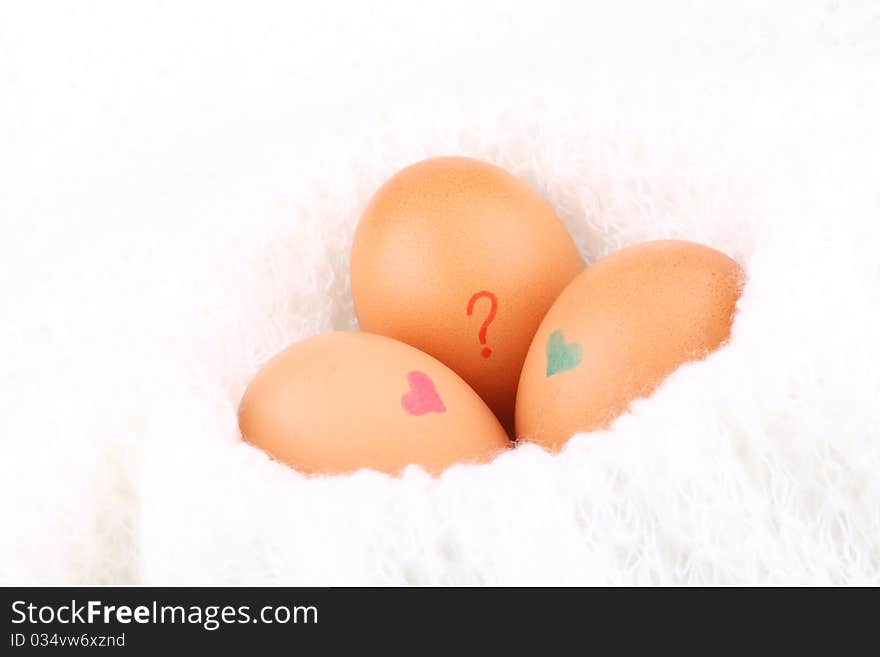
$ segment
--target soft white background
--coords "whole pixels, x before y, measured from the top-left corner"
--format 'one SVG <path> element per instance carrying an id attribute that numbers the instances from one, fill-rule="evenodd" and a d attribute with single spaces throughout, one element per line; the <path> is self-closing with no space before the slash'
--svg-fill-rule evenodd
<path id="1" fill-rule="evenodd" d="M 875 2 L 443 2 L 262 3 L 6 2 L 0 11 L 0 583 L 288 584 L 389 584 L 820 583 L 880 584 L 880 262 L 880 6 Z M 486 466 L 453 468 L 436 481 L 413 469 L 398 481 L 368 471 L 344 478 L 307 480 L 240 442 L 234 413 L 245 384 L 262 362 L 293 339 L 355 325 L 346 272 L 354 223 L 371 191 L 398 167 L 427 156 L 452 152 L 489 159 L 526 180 L 556 207 L 589 262 L 623 245 L 660 237 L 692 238 L 738 258 L 749 274 L 729 345 L 705 361 L 683 367 L 607 432 L 575 438 L 557 457 L 525 446 Z"/>

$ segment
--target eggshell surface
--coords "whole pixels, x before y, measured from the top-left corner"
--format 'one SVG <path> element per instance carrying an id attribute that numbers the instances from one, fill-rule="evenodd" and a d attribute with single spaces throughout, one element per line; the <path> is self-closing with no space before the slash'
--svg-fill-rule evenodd
<path id="1" fill-rule="evenodd" d="M 606 427 L 625 410 L 633 399 L 649 395 L 666 377 L 684 362 L 704 357 L 728 339 L 736 304 L 743 282 L 743 272 L 733 259 L 709 247 L 682 241 L 655 241 L 625 248 L 602 259 L 580 274 L 562 293 L 545 316 L 535 336 L 523 366 L 516 405 L 516 435 L 554 450 L 566 442 L 573 434 Z"/>
<path id="2" fill-rule="evenodd" d="M 351 257 L 351 284 L 356 313 L 362 329 L 398 339 L 427 352 L 453 369 L 479 393 L 512 433 L 516 391 L 520 371 L 534 332 L 557 295 L 584 267 L 577 248 L 549 204 L 539 197 L 529 186 L 497 166 L 464 157 L 444 157 L 423 161 L 398 172 L 377 191 L 365 210 L 355 234 Z"/>
<path id="3" fill-rule="evenodd" d="M 460 377 L 435 359 L 403 343 L 369 333 L 339 332 L 311 338 L 293 345 L 276 355 L 259 371 L 246 390 L 239 406 L 239 426 L 245 439 L 277 459 L 305 473 L 338 474 L 369 468 L 393 474 L 414 463 L 435 474 L 457 462 L 485 462 L 510 445 L 507 435 L 492 412 Z"/>

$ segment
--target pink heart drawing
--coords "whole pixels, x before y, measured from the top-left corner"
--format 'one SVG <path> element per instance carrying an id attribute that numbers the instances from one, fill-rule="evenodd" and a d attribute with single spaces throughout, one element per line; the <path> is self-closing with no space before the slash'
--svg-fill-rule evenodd
<path id="1" fill-rule="evenodd" d="M 424 373 L 419 371 L 410 371 L 407 376 L 410 390 L 401 397 L 402 406 L 410 415 L 420 416 L 430 412 L 442 413 L 446 410 L 445 406 L 437 393 L 434 385 L 430 378 Z"/>

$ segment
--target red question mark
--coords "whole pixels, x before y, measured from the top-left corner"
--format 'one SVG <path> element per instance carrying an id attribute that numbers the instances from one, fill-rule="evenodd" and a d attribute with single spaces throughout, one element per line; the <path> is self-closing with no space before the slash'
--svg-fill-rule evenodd
<path id="1" fill-rule="evenodd" d="M 491 302 L 491 307 L 488 315 L 482 325 L 479 334 L 479 338 L 480 344 L 485 345 L 487 330 L 496 315 L 497 309 L 497 298 L 493 293 L 484 290 L 476 293 L 470 298 L 467 307 L 467 315 L 471 316 L 473 312 L 476 301 L 483 297 L 488 298 Z M 488 358 L 492 352 L 491 348 L 485 347 L 481 350 L 481 354 L 484 358 Z"/>

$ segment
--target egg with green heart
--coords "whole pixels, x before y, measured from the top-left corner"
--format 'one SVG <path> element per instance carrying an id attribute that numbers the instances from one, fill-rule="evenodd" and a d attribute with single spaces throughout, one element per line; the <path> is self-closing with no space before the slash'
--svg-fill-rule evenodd
<path id="1" fill-rule="evenodd" d="M 622 249 L 593 264 L 570 283 L 547 312 L 529 348 L 520 377 L 515 408 L 516 433 L 519 438 L 536 442 L 552 449 L 562 446 L 573 434 L 606 427 L 629 407 L 631 400 L 648 395 L 673 371 L 686 361 L 703 358 L 723 344 L 729 337 L 735 307 L 743 282 L 743 274 L 737 263 L 723 253 L 702 245 L 678 241 L 656 241 Z"/>

